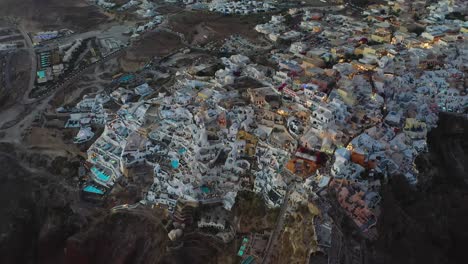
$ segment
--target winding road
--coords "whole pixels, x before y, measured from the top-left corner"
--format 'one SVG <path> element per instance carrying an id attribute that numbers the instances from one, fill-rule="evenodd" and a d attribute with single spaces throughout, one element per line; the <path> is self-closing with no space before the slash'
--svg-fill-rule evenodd
<path id="1" fill-rule="evenodd" d="M 140 204 L 141 203 L 137 203 L 132 205 L 127 204 L 119 205 L 116 206 L 111 209 L 111 212 L 116 212 L 120 210 L 129 210 L 136 209 Z"/>
<path id="2" fill-rule="evenodd" d="M 34 86 L 35 77 L 37 69 L 37 59 L 33 45 L 31 39 L 24 29 L 21 26 L 18 28 L 23 37 L 25 41 L 25 45 L 29 54 L 31 61 L 31 69 L 28 87 L 25 92 L 25 93 L 21 102 L 22 104 L 26 104 L 30 102 L 29 95 Z"/>
<path id="3" fill-rule="evenodd" d="M 41 48 L 34 47 L 30 38 L 23 28 L 18 27 L 25 40 L 25 45 L 31 60 L 31 65 L 30 78 L 27 89 L 21 99 L 12 107 L 4 111 L 0 115 L 0 121 L 1 131 L 4 133 L 1 141 L 10 142 L 20 142 L 22 135 L 17 131 L 22 131 L 33 122 L 37 114 L 47 108 L 49 102 L 54 96 L 58 92 L 66 87 L 81 76 L 81 74 L 92 69 L 98 65 L 115 58 L 123 53 L 128 47 L 117 50 L 101 59 L 93 63 L 72 72 L 61 82 L 54 87 L 49 92 L 38 98 L 29 98 L 29 94 L 34 88 L 35 77 L 37 68 L 37 64 L 36 51 Z M 105 31 L 92 31 L 79 34 L 75 34 L 47 45 L 58 45 L 66 41 L 72 41 L 81 38 L 87 38 L 95 36 L 106 36 L 110 34 Z"/>

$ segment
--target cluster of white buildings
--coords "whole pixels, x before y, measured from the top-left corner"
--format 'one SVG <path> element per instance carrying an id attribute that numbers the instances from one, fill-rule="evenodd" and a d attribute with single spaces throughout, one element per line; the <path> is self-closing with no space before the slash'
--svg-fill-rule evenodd
<path id="1" fill-rule="evenodd" d="M 271 40 L 275 42 L 282 40 L 285 41 L 291 41 L 298 40 L 302 35 L 299 31 L 289 29 L 285 24 L 284 18 L 281 14 L 276 16 L 273 16 L 270 22 L 264 24 L 260 24 L 255 27 L 255 30 L 260 33 L 264 34 Z"/>
<path id="2" fill-rule="evenodd" d="M 325 15 L 307 10 L 294 10 L 293 16 L 302 16 L 299 33 L 291 42 L 288 52 L 276 50 L 270 59 L 277 62 L 280 70 L 275 73 L 274 80 L 285 96 L 293 99 L 288 109 L 304 107 L 308 111 L 308 121 L 301 124 L 304 129 L 289 132 L 299 132 L 301 146 L 333 154 L 331 162 L 306 182 L 312 191 L 320 191 L 331 182 L 340 203 L 363 231 L 375 225 L 376 217 L 373 211 L 378 205 L 380 198 L 378 191 L 382 180 L 397 174 L 404 175 L 410 184 L 416 185 L 418 173 L 414 161 L 418 154 L 427 150 L 426 135 L 437 123 L 438 111 L 461 113 L 466 112 L 468 100 L 465 77 L 467 57 L 466 51 L 467 23 L 462 21 L 450 19 L 446 15 L 460 7 L 461 1 L 441 1 L 428 7 L 428 15 L 419 21 L 425 26 L 425 31 L 419 36 L 406 27 L 410 22 L 402 21 L 390 13 L 408 11 L 408 3 L 398 1 L 383 5 L 372 6 L 361 20 L 341 15 Z M 274 42 L 290 30 L 281 17 L 272 17 L 271 22 L 256 26 L 257 31 L 268 36 Z M 297 162 L 295 167 L 291 166 L 292 172 L 297 174 Z M 303 155 L 295 154 L 296 158 L 304 159 Z"/>
<path id="3" fill-rule="evenodd" d="M 131 34 L 131 37 L 134 38 L 147 31 L 152 29 L 158 25 L 163 21 L 163 16 L 156 11 L 156 7 L 154 3 L 150 1 L 146 0 L 130 0 L 123 4 L 118 5 L 110 0 L 96 0 L 96 5 L 97 5 L 103 8 L 113 10 L 117 12 L 126 12 L 130 10 L 136 14 L 140 18 L 146 20 L 144 24 L 140 24 L 133 28 L 129 29 L 126 33 Z"/>
<path id="4" fill-rule="evenodd" d="M 111 0 L 108 1 L 104 0 L 97 0 L 95 1 L 96 5 L 97 5 L 103 8 L 110 9 L 115 7 L 117 5 Z"/>
<path id="5" fill-rule="evenodd" d="M 165 93 L 155 94 L 152 88 L 144 84 L 131 89 L 118 88 L 107 96 L 121 106 L 115 113 L 108 113 L 103 106 L 106 100 L 86 98 L 76 108 L 91 108 L 88 118 L 105 125 L 104 132 L 88 150 L 88 158 L 96 183 L 109 188 L 122 177 L 131 178 L 137 168 L 149 168 L 152 184 L 145 193 L 144 203 L 161 204 L 173 209 L 178 199 L 210 204 L 219 202 L 227 211 L 232 209 L 238 191 L 251 190 L 262 195 L 270 208 L 282 204 L 292 178 L 304 178 L 302 187 L 293 191 L 290 199 L 300 203 L 328 188 L 335 193 L 340 204 L 363 232 L 375 225 L 378 216 L 376 210 L 380 201 L 379 186 L 395 174 L 404 175 L 410 184 L 417 184 L 418 172 L 414 164 L 417 154 L 427 150 L 426 134 L 437 125 L 439 111 L 462 113 L 466 111 L 468 102 L 465 73 L 467 66 L 466 42 L 468 23 L 445 18 L 448 13 L 460 7 L 460 2 L 444 0 L 429 6 L 427 14 L 417 22 L 425 25 L 425 31 L 419 36 L 406 26 L 413 22 L 400 20 L 399 14 L 411 12 L 413 3 L 396 1 L 370 6 L 362 19 L 340 15 L 318 13 L 308 9 L 297 9 L 289 12 L 299 24 L 293 30 L 282 15 L 272 16 L 270 22 L 256 26 L 255 30 L 266 35 L 273 42 L 281 41 L 281 45 L 265 54 L 270 66 L 253 63 L 249 57 L 240 54 L 220 59 L 223 67 L 210 76 L 198 76 L 187 69 L 178 70 L 175 84 Z M 214 0 L 209 8 L 226 13 L 237 13 L 265 7 L 265 3 L 250 1 L 227 2 Z M 205 215 L 198 223 L 199 228 L 207 227 L 224 230 L 224 219 Z M 85 125 L 81 137 L 92 136 Z M 243 88 L 241 83 L 247 80 L 256 83 Z M 79 123 L 83 122 L 82 109 L 80 113 Z"/>
<path id="6" fill-rule="evenodd" d="M 243 0 L 239 1 L 219 0 L 213 0 L 208 6 L 209 10 L 213 12 L 219 12 L 225 14 L 232 14 L 245 15 L 264 12 L 268 12 L 276 9 L 276 8 L 272 1 L 259 1 Z"/>

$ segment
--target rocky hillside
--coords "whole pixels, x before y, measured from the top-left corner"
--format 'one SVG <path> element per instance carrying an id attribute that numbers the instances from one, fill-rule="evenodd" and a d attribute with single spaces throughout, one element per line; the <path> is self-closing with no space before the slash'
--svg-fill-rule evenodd
<path id="1" fill-rule="evenodd" d="M 0 163 L 2 167 L 0 174 L 0 215 L 0 263 L 59 263 L 62 255 L 64 240 L 87 222 L 78 214 L 73 211 L 72 204 L 76 201 L 77 195 L 72 189 L 67 188 L 63 180 L 39 171 L 31 171 L 25 168 L 18 160 L 13 151 L 7 153 L 0 153 Z"/>
<path id="2" fill-rule="evenodd" d="M 166 250 L 167 234 L 159 218 L 147 211 L 143 210 L 135 212 L 110 213 L 86 228 L 67 239 L 65 251 L 65 263 L 75 264 L 89 263 L 87 264 L 110 263 L 120 264 L 131 263 L 161 263 Z"/>
<path id="3" fill-rule="evenodd" d="M 438 128 L 431 131 L 428 139 L 430 152 L 418 158 L 418 168 L 420 172 L 420 185 L 417 190 L 412 189 L 406 182 L 403 177 L 395 176 L 383 190 L 382 214 L 379 220 L 379 239 L 375 244 L 379 257 L 369 263 L 416 263 L 435 264 L 464 263 L 466 257 L 464 245 L 468 245 L 468 232 L 466 228 L 468 221 L 468 187 L 467 183 L 468 125 L 468 120 L 457 116 L 441 114 Z"/>
<path id="4" fill-rule="evenodd" d="M 438 127 L 432 130 L 428 135 L 429 152 L 421 154 L 416 160 L 416 164 L 419 171 L 418 185 L 415 187 L 408 184 L 404 176 L 394 174 L 382 189 L 381 213 L 377 222 L 378 236 L 372 241 L 364 239 L 350 222 L 349 218 L 339 213 L 339 210 L 332 210 L 336 226 L 332 241 L 331 255 L 336 263 L 395 264 L 442 264 L 465 263 L 466 256 L 464 246 L 468 244 L 468 232 L 466 228 L 468 221 L 468 183 L 467 179 L 468 127 L 468 121 L 465 117 L 446 114 L 440 114 Z"/>
<path id="5" fill-rule="evenodd" d="M 21 150 L 17 147 L 9 144 L 0 144 L 0 203 L 0 263 L 17 264 L 31 264 L 35 263 L 54 264 L 95 264 L 110 263 L 114 264 L 155 263 L 175 264 L 184 263 L 226 263 L 218 259 L 224 257 L 222 245 L 217 244 L 209 237 L 195 232 L 183 236 L 180 242 L 169 244 L 166 226 L 170 226 L 168 219 L 154 209 L 142 207 L 132 210 L 113 211 L 94 204 L 84 203 L 79 197 L 74 179 L 78 170 L 76 161 L 66 157 L 58 157 L 52 158 L 44 154 Z"/>

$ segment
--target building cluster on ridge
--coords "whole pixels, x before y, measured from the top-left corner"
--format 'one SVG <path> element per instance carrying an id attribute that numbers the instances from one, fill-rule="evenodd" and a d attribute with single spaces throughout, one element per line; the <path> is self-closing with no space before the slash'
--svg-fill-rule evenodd
<path id="1" fill-rule="evenodd" d="M 82 187 L 84 192 L 103 196 L 122 180 L 132 178 L 141 166 L 152 178 L 141 203 L 165 206 L 173 213 L 179 200 L 203 203 L 221 203 L 226 210 L 232 210 L 238 191 L 249 190 L 261 195 L 269 207 L 280 207 L 293 183 L 298 181 L 289 199 L 308 202 L 309 198 L 333 197 L 363 233 L 369 232 L 376 224 L 379 214 L 380 188 L 392 175 L 401 174 L 414 186 L 419 180 L 414 162 L 418 154 L 427 150 L 426 134 L 436 126 L 439 111 L 465 113 L 468 105 L 465 74 L 468 64 L 466 42 L 468 23 L 450 16 L 462 5 L 462 1 L 443 0 L 429 5 L 421 17 L 413 17 L 422 1 L 393 1 L 371 6 L 360 17 L 325 13 L 311 8 L 293 8 L 285 15 L 274 15 L 269 22 L 257 25 L 255 30 L 270 40 L 276 47 L 264 55 L 271 65 L 261 65 L 242 53 L 221 58 L 222 67 L 211 76 L 201 78 L 191 72 L 195 68 L 179 69 L 175 85 L 163 91 L 144 82 L 126 88 L 120 87 L 111 93 L 85 97 L 74 109 L 66 126 L 81 128 L 75 143 L 85 142 L 94 136 L 90 124 L 104 124 L 104 131 L 87 151 L 90 180 Z M 225 220 L 213 214 L 204 215 L 198 223 L 198 227 L 226 228 Z M 318 233 L 321 246 L 330 247 L 330 220 L 323 217 Z M 251 80 L 254 84 L 241 88 L 237 87 L 241 80 Z M 111 103 L 119 104 L 118 110 L 112 111 L 106 107 Z M 220 2 L 209 7 L 219 11 Z"/>

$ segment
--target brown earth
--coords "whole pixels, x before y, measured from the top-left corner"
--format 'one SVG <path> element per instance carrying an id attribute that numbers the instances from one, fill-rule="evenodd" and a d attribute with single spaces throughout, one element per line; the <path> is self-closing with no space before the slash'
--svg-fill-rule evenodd
<path id="1" fill-rule="evenodd" d="M 9 78 L 10 82 L 10 87 L 0 87 L 0 109 L 4 109 L 9 107 L 20 99 L 26 91 L 29 82 L 31 63 L 28 52 L 24 50 L 19 50 L 16 52 L 14 52 L 9 61 L 8 65 L 9 69 L 1 69 L 5 73 L 9 73 L 10 76 L 4 78 Z M 9 57 L 7 56 L 1 59 L 6 59 Z"/>
<path id="2" fill-rule="evenodd" d="M 183 45 L 180 39 L 177 35 L 168 32 L 162 31 L 157 31 L 153 32 L 150 32 L 143 35 L 120 59 L 120 64 L 124 71 L 129 71 L 129 72 L 138 70 L 151 60 L 154 57 L 162 57 L 168 55 L 177 50 L 183 47 Z"/>
<path id="3" fill-rule="evenodd" d="M 166 2 L 165 0 L 152 0 L 156 5 L 157 6 L 157 10 L 160 14 L 164 15 L 171 14 L 183 11 L 185 8 L 185 6 L 183 5 L 179 5 L 171 3 Z"/>
<path id="4" fill-rule="evenodd" d="M 242 191 L 237 194 L 235 205 L 232 210 L 235 217 L 235 222 L 237 226 L 237 231 L 240 233 L 261 232 L 265 230 L 272 230 L 275 226 L 279 213 L 279 208 L 275 209 L 268 209 L 262 197 L 255 193 L 246 191 Z"/>
<path id="5" fill-rule="evenodd" d="M 167 238 L 167 233 L 164 228 L 159 217 L 147 210 L 140 210 L 136 212 L 128 212 L 126 211 L 108 214 L 96 222 L 88 228 L 68 238 L 65 251 L 65 263 L 74 264 L 113 263 L 117 264 L 132 263 L 161 263 L 166 250 Z"/>
<path id="6" fill-rule="evenodd" d="M 108 20 L 108 16 L 101 12 L 98 7 L 90 5 L 84 0 L 2 0 L 0 3 L 0 17 L 11 20 L 19 21 L 27 31 L 54 30 L 64 28 L 68 28 L 77 31 L 82 31 L 91 29 Z"/>
<path id="7" fill-rule="evenodd" d="M 25 138 L 26 142 L 31 148 L 58 154 L 65 155 L 68 153 L 72 153 L 76 154 L 80 152 L 76 145 L 72 144 L 71 138 L 75 136 L 78 131 L 75 129 L 58 129 L 50 128 L 32 127 L 30 131 Z"/>
<path id="8" fill-rule="evenodd" d="M 313 221 L 314 217 L 319 214 L 318 209 L 312 204 L 307 205 L 301 205 L 297 211 L 297 212 L 287 217 L 285 227 L 279 239 L 283 242 L 277 244 L 277 249 L 273 251 L 278 254 L 272 258 L 273 263 L 306 263 L 310 250 L 315 251 L 317 246 L 314 236 Z"/>
<path id="9" fill-rule="evenodd" d="M 253 29 L 257 24 L 261 23 L 265 20 L 263 15 L 239 16 L 225 16 L 221 14 L 196 11 L 184 11 L 169 17 L 167 25 L 172 30 L 183 34 L 188 42 L 192 44 L 201 45 L 213 41 L 223 40 L 228 37 L 235 34 L 241 35 L 253 41 L 255 41 L 260 35 Z"/>

